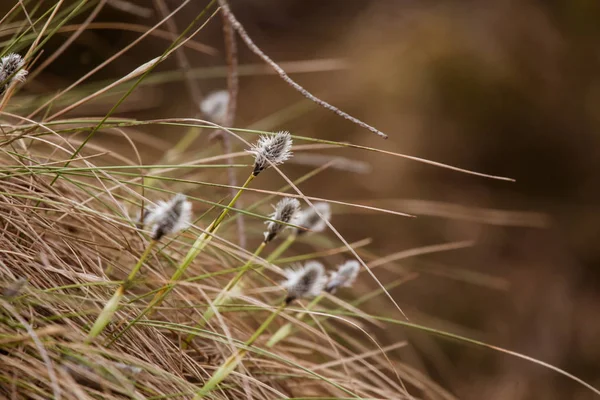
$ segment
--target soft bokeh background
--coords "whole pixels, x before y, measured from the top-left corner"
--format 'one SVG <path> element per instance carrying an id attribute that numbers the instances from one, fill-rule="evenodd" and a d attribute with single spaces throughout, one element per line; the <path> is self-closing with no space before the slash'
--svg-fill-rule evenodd
<path id="1" fill-rule="evenodd" d="M 595 0 L 543 1 L 511 0 L 466 1 L 342 0 L 234 0 L 231 7 L 256 43 L 277 62 L 306 61 L 309 67 L 334 70 L 293 74 L 293 78 L 317 95 L 390 135 L 387 142 L 307 102 L 276 76 L 253 73 L 241 76 L 237 126 L 290 130 L 299 135 L 350 142 L 445 163 L 467 169 L 516 179 L 515 183 L 482 178 L 378 153 L 345 149 L 310 153 L 344 157 L 363 169 L 365 163 L 371 168 L 361 173 L 331 168 L 300 187 L 308 195 L 377 206 L 417 214 L 415 219 L 340 209 L 333 222 L 349 242 L 372 237 L 369 251 L 382 256 L 410 248 L 462 240 L 475 240 L 474 247 L 397 262 L 397 269 L 418 271 L 419 277 L 391 291 L 412 321 L 468 336 L 532 356 L 562 368 L 600 388 L 600 302 L 598 182 L 600 136 L 600 3 Z M 416 331 L 392 328 L 375 332 L 385 344 L 407 336 L 413 348 L 397 353 L 462 399 L 592 399 L 591 393 L 546 368 L 487 350 L 444 341 Z M 112 30 L 89 30 L 38 79 L 32 81 L 30 91 L 48 92 L 64 87 L 140 35 Z M 121 109 L 119 115 L 144 118 L 196 116 L 197 112 L 180 77 L 171 83 L 140 87 Z M 169 42 L 155 39 L 144 41 L 94 79 L 122 76 L 145 61 L 162 53 Z M 220 16 L 216 16 L 195 39 L 219 50 L 216 56 L 185 50 L 194 68 L 225 66 Z M 136 1 L 149 15 L 134 15 L 109 6 L 100 14 L 98 21 L 152 25 L 159 19 L 150 1 Z M 197 79 L 204 93 L 226 87 L 223 69 L 200 72 Z M 300 164 L 323 161 L 306 157 L 285 170 L 294 178 L 306 173 L 313 167 Z M 176 19 L 180 30 L 208 1 L 198 0 L 194 10 Z M 241 65 L 260 62 L 238 41 Z M 395 311 L 382 299 L 366 304 L 371 312 Z M 98 101 L 76 110 L 84 116 L 106 108 Z M 384 283 L 397 277 L 397 271 L 378 269 L 376 273 Z M 171 140 L 177 133 L 156 129 L 157 140 Z M 159 155 L 150 148 L 141 155 L 147 163 L 156 161 Z M 210 145 L 205 135 L 194 144 L 199 151 Z M 173 58 L 160 67 L 161 71 L 178 69 Z M 365 277 L 362 289 L 377 287 Z M 166 2 L 172 10 L 181 2 L 171 0 Z M 53 39 L 47 46 L 59 46 L 62 41 Z M 117 96 L 102 99 L 112 105 Z M 275 117 L 275 124 L 263 119 Z"/>

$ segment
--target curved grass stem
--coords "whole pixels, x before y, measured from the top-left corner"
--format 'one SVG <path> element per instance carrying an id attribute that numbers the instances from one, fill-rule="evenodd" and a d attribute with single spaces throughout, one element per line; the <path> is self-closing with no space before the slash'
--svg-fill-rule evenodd
<path id="1" fill-rule="evenodd" d="M 168 294 L 176 286 L 173 284 L 180 280 L 186 270 L 189 266 L 210 242 L 230 210 L 235 204 L 245 189 L 253 180 L 256 176 L 251 173 L 240 189 L 228 204 L 202 234 L 200 234 L 190 249 L 173 274 L 170 279 L 170 283 L 159 290 L 141 314 L 127 324 L 127 326 L 105 345 L 109 346 L 121 336 L 143 317 L 150 314 L 154 311 L 155 307 L 159 305 Z"/>
<path id="2" fill-rule="evenodd" d="M 253 254 L 245 264 L 241 268 L 237 275 L 229 281 L 229 282 L 203 314 L 202 319 L 195 324 L 194 329 L 200 329 L 204 327 L 216 313 L 220 307 L 225 304 L 231 299 L 230 294 L 237 286 L 244 287 L 240 283 L 240 281 L 246 272 L 250 270 L 255 259 L 259 257 L 267 243 L 263 241 L 257 248 Z M 183 342 L 182 347 L 185 350 L 196 335 L 190 333 Z"/>
<path id="3" fill-rule="evenodd" d="M 132 269 L 126 279 L 117 289 L 110 300 L 106 304 L 94 323 L 90 331 L 86 340 L 88 343 L 98 336 L 111 321 L 126 291 L 132 284 L 135 277 L 141 268 L 158 241 L 153 240 L 148 245 L 136 264 Z"/>
<path id="4" fill-rule="evenodd" d="M 284 339 L 288 336 L 293 332 L 293 326 L 291 322 L 288 322 L 277 330 L 277 331 L 269 340 L 266 345 L 268 348 L 272 347 L 279 342 Z M 311 311 L 324 297 L 323 293 L 313 299 L 306 307 L 306 311 Z M 296 318 L 299 322 L 306 316 L 306 312 L 300 312 L 296 314 Z"/>
<path id="5" fill-rule="evenodd" d="M 261 325 L 247 341 L 245 342 L 243 347 L 238 349 L 236 352 L 226 359 L 222 365 L 215 371 L 211 377 L 194 396 L 193 400 L 198 400 L 202 399 L 213 390 L 217 387 L 216 386 L 229 376 L 241 362 L 248 351 L 248 347 L 252 346 L 254 343 L 273 321 L 285 308 L 288 303 L 283 302 Z"/>

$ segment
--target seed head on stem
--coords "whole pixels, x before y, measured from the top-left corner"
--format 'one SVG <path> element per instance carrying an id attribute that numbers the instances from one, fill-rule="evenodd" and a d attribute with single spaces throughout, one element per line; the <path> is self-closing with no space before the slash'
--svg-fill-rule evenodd
<path id="1" fill-rule="evenodd" d="M 229 92 L 225 90 L 219 90 L 209 94 L 201 101 L 200 105 L 200 109 L 205 116 L 213 122 L 220 124 L 224 123 L 228 108 L 230 99 Z"/>
<path id="2" fill-rule="evenodd" d="M 288 292 L 285 302 L 288 304 L 297 299 L 318 296 L 324 288 L 327 281 L 324 268 L 321 263 L 314 261 L 308 261 L 303 267 L 297 268 L 289 268 L 284 271 L 287 280 L 282 283 L 282 285 Z"/>
<path id="3" fill-rule="evenodd" d="M 256 144 L 252 145 L 251 149 L 247 151 L 255 156 L 255 161 L 253 175 L 255 176 L 272 165 L 280 165 L 292 157 L 291 146 L 292 148 L 292 141 L 290 133 L 285 131 L 281 131 L 272 136 L 268 135 L 261 136 Z"/>
<path id="4" fill-rule="evenodd" d="M 351 287 L 356 279 L 358 275 L 360 268 L 360 264 L 354 260 L 350 260 L 339 266 L 338 271 L 331 273 L 329 280 L 326 285 L 324 290 L 329 293 L 335 293 L 339 287 Z"/>
<path id="5" fill-rule="evenodd" d="M 278 234 L 288 227 L 288 224 L 294 221 L 300 208 L 300 204 L 299 201 L 293 198 L 285 198 L 280 200 L 274 208 L 275 210 L 269 217 L 277 221 L 266 221 L 267 229 L 264 233 L 264 242 L 267 243 L 274 239 Z"/>
<path id="6" fill-rule="evenodd" d="M 166 235 L 175 233 L 188 227 L 191 222 L 191 212 L 192 206 L 183 194 L 178 194 L 167 202 L 161 200 L 156 206 L 145 213 L 144 223 L 152 227 L 151 230 L 152 231 L 151 238 L 156 242 Z"/>
<path id="7" fill-rule="evenodd" d="M 11 53 L 0 59 L 0 84 L 4 84 L 0 89 L 0 94 L 3 94 L 13 82 L 23 82 L 28 73 L 28 71 L 24 69 L 24 60 L 19 54 Z"/>
<path id="8" fill-rule="evenodd" d="M 297 229 L 296 234 L 300 235 L 306 233 L 322 232 L 327 226 L 326 221 L 331 220 L 331 209 L 329 203 L 319 202 L 312 205 L 314 206 L 300 212 L 298 219 L 298 225 L 305 229 Z"/>

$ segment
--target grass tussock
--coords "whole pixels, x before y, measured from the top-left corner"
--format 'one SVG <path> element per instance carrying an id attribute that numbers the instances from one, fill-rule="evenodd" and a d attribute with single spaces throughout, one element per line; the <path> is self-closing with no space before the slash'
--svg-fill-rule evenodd
<path id="1" fill-rule="evenodd" d="M 296 83 L 252 41 L 224 0 L 207 2 L 184 29 L 158 22 L 139 33 L 144 36 L 157 34 L 165 47 L 131 71 L 110 81 L 88 81 L 96 69 L 55 93 L 39 92 L 44 69 L 93 25 L 94 17 L 108 4 L 104 1 L 57 2 L 51 6 L 25 1 L 7 11 L 3 58 L 16 51 L 24 56 L 4 72 L 0 122 L 0 288 L 0 397 L 43 399 L 293 398 L 334 399 L 451 399 L 455 397 L 399 357 L 409 344 L 403 340 L 381 344 L 376 332 L 389 327 L 402 326 L 516 356 L 546 366 L 597 392 L 594 388 L 563 371 L 530 358 L 463 337 L 408 322 L 389 290 L 417 276 L 399 268 L 394 281 L 381 283 L 372 270 L 403 258 L 467 247 L 473 243 L 444 244 L 382 257 L 363 250 L 369 239 L 350 244 L 335 228 L 336 211 L 352 209 L 381 213 L 396 219 L 408 217 L 403 212 L 304 195 L 300 185 L 328 168 L 344 168 L 340 157 L 321 156 L 319 163 L 292 180 L 285 171 L 296 155 L 313 155 L 323 149 L 352 147 L 381 153 L 381 157 L 408 157 L 373 148 L 274 132 L 288 117 L 274 116 L 269 129 L 226 128 L 232 125 L 238 71 L 252 75 L 252 68 L 238 68 L 230 37 L 235 33 L 283 79 L 310 100 L 384 138 L 383 133 L 315 97 Z M 206 52 L 200 42 L 204 26 L 221 13 L 226 30 L 229 91 L 219 92 L 217 104 L 197 103 L 202 117 L 150 119 L 118 117 L 120 109 L 136 91 L 172 78 L 172 71 L 154 70 L 166 60 L 177 57 L 179 69 L 187 70 L 184 48 Z M 65 45 L 41 57 L 49 39 L 61 32 L 71 35 Z M 168 11 L 165 2 L 156 1 L 157 12 L 170 22 L 190 1 Z M 376 298 L 387 306 L 378 316 L 367 313 L 361 305 Z M 410 156 L 414 160 L 477 175 L 484 175 Z M 192 89 L 197 83 L 186 72 L 178 77 Z M 121 48 L 110 61 L 120 62 Z M 128 2 L 113 2 L 121 8 Z"/>

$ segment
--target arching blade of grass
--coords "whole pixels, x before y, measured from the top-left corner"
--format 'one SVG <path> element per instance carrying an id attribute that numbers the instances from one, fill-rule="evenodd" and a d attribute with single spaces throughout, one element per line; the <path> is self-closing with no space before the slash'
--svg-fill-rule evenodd
<path id="1" fill-rule="evenodd" d="M 181 34 L 176 41 L 173 42 L 157 60 L 148 67 L 131 87 L 111 109 L 105 116 L 91 131 L 80 146 L 72 155 L 71 160 L 76 157 L 86 144 L 103 125 L 108 119 L 126 99 L 152 70 L 182 41 L 189 31 L 191 31 L 198 21 L 202 19 L 215 2 L 214 0 L 213 0 L 203 9 Z M 50 184 L 52 186 L 58 178 L 58 176 L 52 180 Z M 64 167 L 67 167 L 71 162 L 67 162 Z"/>

